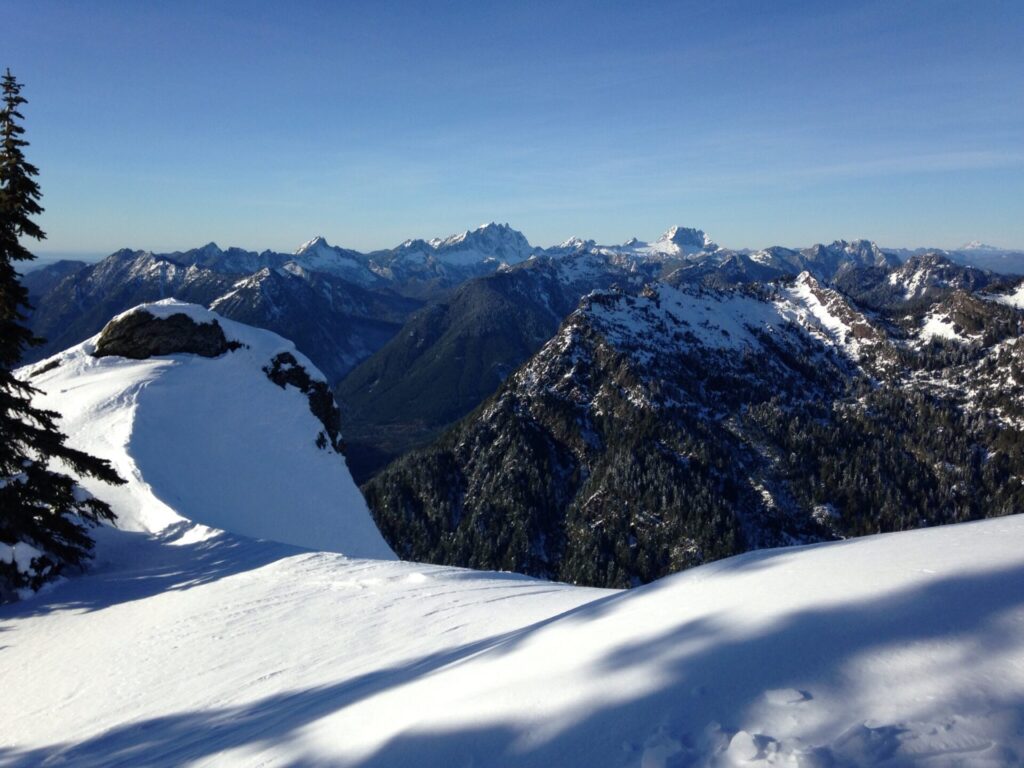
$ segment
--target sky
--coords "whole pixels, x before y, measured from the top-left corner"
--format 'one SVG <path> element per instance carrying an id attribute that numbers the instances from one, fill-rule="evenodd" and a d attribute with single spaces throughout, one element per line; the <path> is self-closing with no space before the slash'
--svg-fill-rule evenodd
<path id="1" fill-rule="evenodd" d="M 106 254 L 124 246 L 169 252 L 207 243 L 289 251 L 316 235 L 360 251 L 391 247 L 408 238 L 442 236 L 492 221 L 507 222 L 543 247 L 576 235 L 606 243 L 655 238 L 671 225 L 700 227 L 725 247 L 801 246 L 863 236 L 890 247 L 955 247 L 970 240 L 1024 249 L 1024 2 L 1008 2 L 642 2 L 300 2 L 64 2 L 0 0 L 5 28 L 0 60 L 24 84 L 27 157 L 40 168 L 47 241 L 33 247 L 40 253 Z"/>

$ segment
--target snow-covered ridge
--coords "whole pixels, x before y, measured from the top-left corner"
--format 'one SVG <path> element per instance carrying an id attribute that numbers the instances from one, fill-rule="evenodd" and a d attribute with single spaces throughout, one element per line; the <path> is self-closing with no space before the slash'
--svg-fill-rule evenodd
<path id="1" fill-rule="evenodd" d="M 681 288 L 661 283 L 650 283 L 642 295 L 636 297 L 612 292 L 596 292 L 586 299 L 577 313 L 590 319 L 615 346 L 643 351 L 646 356 L 673 355 L 686 346 L 697 345 L 708 349 L 731 350 L 760 347 L 759 333 L 776 333 L 794 324 L 827 344 L 855 357 L 863 344 L 877 334 L 866 318 L 854 310 L 839 293 L 825 288 L 806 271 L 790 285 L 773 293 L 737 290 L 721 291 L 685 286 Z"/>
<path id="2" fill-rule="evenodd" d="M 83 484 L 95 495 L 110 502 L 123 529 L 154 532 L 188 521 L 241 534 L 357 556 L 391 557 L 342 459 L 329 445 L 316 445 L 323 426 L 311 412 L 308 396 L 294 387 L 275 384 L 266 373 L 281 355 L 288 355 L 317 382 L 325 377 L 292 344 L 273 333 L 230 321 L 200 306 L 169 300 L 137 307 L 114 318 L 119 320 L 141 310 L 159 319 L 183 314 L 198 324 L 217 322 L 227 339 L 241 346 L 214 359 L 182 353 L 133 361 L 122 357 L 93 357 L 98 336 L 21 372 L 43 393 L 39 404 L 60 412 L 70 443 L 111 461 L 128 484 L 117 489 L 87 481 Z"/>
<path id="3" fill-rule="evenodd" d="M 1024 751 L 1024 673 L 1019 662 L 1024 652 L 1024 557 L 1018 544 L 1024 533 L 1024 517 L 1014 517 L 806 547 L 756 552 L 704 566 L 625 593 L 576 588 L 527 578 L 408 563 L 355 560 L 223 535 L 196 542 L 168 536 L 153 542 L 113 531 L 101 541 L 104 568 L 2 611 L 4 696 L 0 698 L 0 760 L 6 765 L 284 765 L 541 767 L 615 765 L 629 768 L 831 766 L 898 768 L 1000 768 L 1019 764 Z"/>

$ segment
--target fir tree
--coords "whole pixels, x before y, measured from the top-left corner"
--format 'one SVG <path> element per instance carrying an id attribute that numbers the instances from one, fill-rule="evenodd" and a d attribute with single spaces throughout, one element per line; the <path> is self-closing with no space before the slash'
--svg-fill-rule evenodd
<path id="1" fill-rule="evenodd" d="M 19 589 L 35 589 L 70 567 L 81 567 L 94 546 L 86 527 L 114 517 L 108 505 L 87 493 L 69 476 L 58 471 L 61 467 L 79 476 L 91 476 L 110 483 L 124 483 L 108 463 L 69 446 L 55 424 L 59 414 L 32 406 L 31 397 L 37 390 L 13 374 L 27 346 L 40 343 L 26 327 L 24 310 L 29 309 L 26 289 L 21 285 L 14 264 L 35 258 L 21 242 L 22 238 L 42 239 L 46 236 L 32 218 L 42 212 L 39 187 L 34 180 L 39 171 L 25 159 L 21 107 L 27 101 L 19 94 L 22 87 L 8 70 L 2 80 L 2 108 L 0 112 L 0 313 L 0 603 L 15 598 Z"/>

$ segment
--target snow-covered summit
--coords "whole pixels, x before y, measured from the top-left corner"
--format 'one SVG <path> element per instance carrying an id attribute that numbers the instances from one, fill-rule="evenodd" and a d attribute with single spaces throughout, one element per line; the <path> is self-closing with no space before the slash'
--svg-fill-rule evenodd
<path id="1" fill-rule="evenodd" d="M 704 253 L 712 253 L 720 248 L 703 230 L 673 225 L 654 241 L 650 243 L 642 241 L 634 237 L 620 246 L 610 246 L 605 249 L 630 255 L 657 259 L 670 258 L 688 258 Z"/>
<path id="2" fill-rule="evenodd" d="M 370 269 L 364 256 L 358 252 L 331 245 L 323 236 L 318 235 L 300 246 L 296 251 L 291 261 L 306 270 L 325 273 L 343 277 L 361 285 L 369 285 L 377 282 L 378 276 Z"/>
<path id="3" fill-rule="evenodd" d="M 230 321 L 201 306 L 167 300 L 139 306 L 117 316 L 110 325 L 140 313 L 161 320 L 183 315 L 199 325 L 217 324 L 234 350 L 211 358 L 184 353 L 133 359 L 117 356 L 95 357 L 101 334 L 22 372 L 42 393 L 38 403 L 63 414 L 62 428 L 70 437 L 70 443 L 111 461 L 128 485 L 115 488 L 87 481 L 83 483 L 94 494 L 111 502 L 121 528 L 155 533 L 186 521 L 243 535 L 356 556 L 391 557 L 343 460 L 322 435 L 326 428 L 323 418 L 331 418 L 323 392 L 329 398 L 323 375 L 290 342 L 273 333 Z M 313 413 L 316 395 L 321 415 Z"/>
<path id="4" fill-rule="evenodd" d="M 556 246 L 555 249 L 570 252 L 586 250 L 597 245 L 593 239 L 586 239 L 576 236 L 572 236 Z"/>
<path id="5" fill-rule="evenodd" d="M 491 222 L 472 230 L 442 238 L 434 238 L 429 243 L 441 260 L 456 265 L 483 261 L 487 259 L 496 259 L 501 262 L 511 264 L 525 260 L 532 254 L 533 248 L 523 234 L 507 225 Z"/>
<path id="6" fill-rule="evenodd" d="M 957 250 L 964 251 L 990 251 L 995 252 L 1004 250 L 995 246 L 987 244 L 977 240 L 973 240 L 960 246 Z"/>
<path id="7" fill-rule="evenodd" d="M 714 244 L 710 237 L 702 230 L 678 226 L 673 226 L 661 235 L 654 245 L 667 251 L 673 247 L 680 253 L 697 252 L 695 251 L 712 249 Z"/>

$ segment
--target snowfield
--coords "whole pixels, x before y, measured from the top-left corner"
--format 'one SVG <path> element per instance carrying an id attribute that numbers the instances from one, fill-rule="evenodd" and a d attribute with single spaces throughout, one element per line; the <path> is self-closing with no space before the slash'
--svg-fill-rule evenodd
<path id="1" fill-rule="evenodd" d="M 250 347 L 211 360 L 179 355 L 145 361 L 87 357 L 87 343 L 64 354 L 60 367 L 36 377 L 48 406 L 62 409 L 71 440 L 113 460 L 131 481 L 121 493 L 106 493 L 132 530 L 99 529 L 96 562 L 91 570 L 0 612 L 0 765 L 135 766 L 145 765 L 270 766 L 822 766 L 1013 766 L 1024 761 L 1024 520 L 1021 516 L 813 546 L 755 552 L 694 569 L 628 592 L 578 588 L 519 576 L 394 561 L 366 531 L 369 515 L 346 490 L 327 504 L 320 467 L 301 475 L 314 496 L 283 497 L 274 489 L 283 477 L 267 460 L 283 461 L 292 437 L 305 446 L 317 429 L 300 394 L 262 383 L 258 362 L 279 339 L 268 333 L 258 347 L 248 329 L 222 321 L 228 336 L 245 337 Z M 199 395 L 224 408 L 246 410 L 260 403 L 271 416 L 234 440 L 215 440 L 224 411 L 211 408 L 183 426 L 171 418 Z M 227 463 L 256 517 L 189 479 L 196 450 L 206 463 Z M 322 526 L 336 525 L 336 548 L 316 543 Z M 255 442 L 269 428 L 276 439 Z"/>

